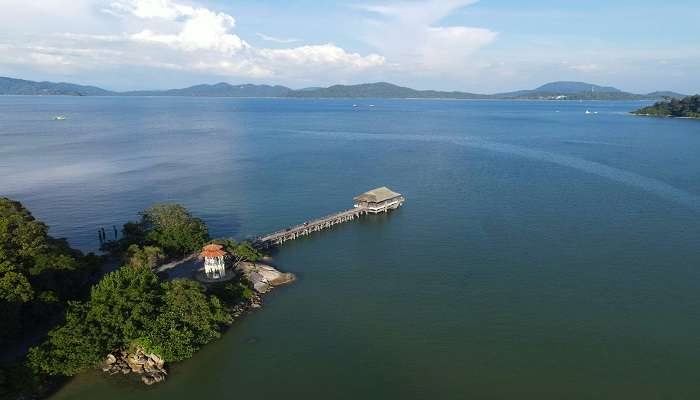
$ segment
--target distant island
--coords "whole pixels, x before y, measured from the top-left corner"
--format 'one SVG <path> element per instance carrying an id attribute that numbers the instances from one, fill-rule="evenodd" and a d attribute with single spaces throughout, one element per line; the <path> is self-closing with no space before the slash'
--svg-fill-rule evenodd
<path id="1" fill-rule="evenodd" d="M 419 90 L 383 82 L 348 85 L 334 85 L 327 87 L 314 87 L 299 89 L 293 89 L 283 86 L 247 84 L 233 85 L 227 83 L 203 84 L 180 89 L 158 90 L 144 90 L 120 92 L 107 90 L 94 86 L 88 86 L 69 83 L 40 82 L 4 77 L 0 77 L 0 95 L 60 95 L 83 96 L 177 96 L 200 97 L 252 97 L 287 98 L 375 98 L 398 99 L 511 99 L 554 100 L 658 100 L 664 98 L 682 98 L 687 95 L 669 91 L 660 91 L 644 94 L 636 94 L 622 91 L 616 88 L 603 86 L 582 82 L 572 82 L 564 81 L 548 83 L 534 89 L 492 94 L 481 94 L 457 91 Z"/>
<path id="2" fill-rule="evenodd" d="M 642 108 L 631 113 L 637 115 L 664 117 L 676 117 L 700 119 L 700 94 L 683 98 L 682 99 L 670 98 L 666 100 L 657 102 L 651 106 Z"/>

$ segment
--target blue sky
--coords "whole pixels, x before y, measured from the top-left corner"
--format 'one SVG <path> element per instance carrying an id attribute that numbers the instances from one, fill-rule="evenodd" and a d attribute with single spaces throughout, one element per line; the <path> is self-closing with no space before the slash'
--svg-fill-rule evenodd
<path id="1" fill-rule="evenodd" d="M 161 88 L 181 87 L 203 82 L 268 83 L 299 87 L 386 81 L 421 89 L 431 88 L 490 93 L 529 88 L 554 80 L 578 80 L 614 86 L 630 91 L 674 90 L 687 93 L 700 91 L 700 7 L 692 1 L 514 1 L 510 0 L 342 1 L 105 0 L 44 0 L 35 3 L 24 0 L 0 0 L 0 75 L 37 80 L 67 81 L 97 85 L 112 89 Z"/>

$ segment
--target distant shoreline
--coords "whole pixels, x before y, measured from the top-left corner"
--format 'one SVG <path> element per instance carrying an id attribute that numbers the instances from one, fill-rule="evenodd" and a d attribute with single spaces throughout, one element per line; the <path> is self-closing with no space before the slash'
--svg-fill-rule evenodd
<path id="1" fill-rule="evenodd" d="M 643 117 L 654 118 L 660 118 L 679 119 L 700 120 L 700 117 L 681 116 L 665 115 L 661 115 L 647 114 L 631 112 L 629 114 L 633 116 Z"/>
<path id="2" fill-rule="evenodd" d="M 164 98 L 217 99 L 272 99 L 295 100 L 365 100 L 369 101 L 390 100 L 415 100 L 438 101 L 497 101 L 542 102 L 569 102 L 567 103 L 580 102 L 646 102 L 653 101 L 653 99 L 551 99 L 529 98 L 444 98 L 428 97 L 424 98 L 418 97 L 378 97 L 374 98 L 364 97 L 281 97 L 259 96 L 197 96 L 175 95 L 85 95 L 55 94 L 50 95 L 36 94 L 0 94 L 0 97 L 20 97 L 33 98 L 37 97 L 48 98 L 149 98 Z"/>
<path id="3" fill-rule="evenodd" d="M 601 86 L 584 82 L 562 81 L 550 82 L 533 89 L 519 90 L 487 94 L 456 90 L 445 90 L 415 89 L 386 82 L 377 82 L 346 85 L 337 84 L 326 87 L 311 87 L 296 89 L 280 85 L 258 84 L 240 84 L 234 85 L 224 82 L 213 84 L 202 84 L 181 88 L 154 90 L 135 90 L 121 91 L 109 90 L 99 87 L 62 82 L 58 83 L 45 81 L 41 82 L 5 77 L 0 77 L 0 95 L 61 95 L 84 96 L 150 96 L 263 98 L 286 98 L 381 99 L 424 99 L 455 100 L 574 100 L 658 100 L 669 97 L 678 98 L 687 96 L 673 91 L 656 91 L 648 93 L 631 93 L 609 86 Z"/>

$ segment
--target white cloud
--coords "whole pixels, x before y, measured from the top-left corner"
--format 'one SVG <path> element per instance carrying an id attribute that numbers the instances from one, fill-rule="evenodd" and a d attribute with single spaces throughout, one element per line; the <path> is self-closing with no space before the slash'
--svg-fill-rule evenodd
<path id="1" fill-rule="evenodd" d="M 256 35 L 263 40 L 276 43 L 286 44 L 290 43 L 299 42 L 300 40 L 301 39 L 291 38 L 282 38 L 271 36 L 261 33 L 257 32 Z"/>
<path id="2" fill-rule="evenodd" d="M 422 2 L 410 1 L 395 2 L 382 5 L 362 5 L 356 7 L 372 15 L 367 32 L 365 36 L 366 40 L 381 51 L 393 65 L 400 69 L 419 74 L 450 74 L 461 75 L 476 63 L 472 57 L 473 53 L 494 41 L 498 33 L 484 28 L 461 26 L 439 26 L 440 21 L 458 10 L 475 3 L 475 0 L 431 0 Z"/>
<path id="3" fill-rule="evenodd" d="M 361 69 L 384 64 L 385 60 L 384 57 L 374 54 L 363 56 L 357 53 L 348 53 L 343 49 L 332 44 L 325 44 L 323 45 L 303 46 L 285 49 L 262 49 L 258 50 L 258 54 L 265 59 L 279 63 L 283 65 L 309 66 L 318 65 L 334 65 L 343 68 Z"/>
<path id="4" fill-rule="evenodd" d="M 234 32 L 236 21 L 232 15 L 199 6 L 183 4 L 172 0 L 117 0 L 104 5 L 102 0 L 92 0 L 92 8 L 85 4 L 88 0 L 81 0 L 80 14 L 74 17 L 79 20 L 102 19 L 106 21 L 100 30 L 74 30 L 64 25 L 60 27 L 62 31 L 43 33 L 28 43 L 0 41 L 0 46 L 9 49 L 0 54 L 0 64 L 30 64 L 39 69 L 49 70 L 52 65 L 61 66 L 62 73 L 72 67 L 73 71 L 124 66 L 140 66 L 229 76 L 236 79 L 287 78 L 302 77 L 312 71 L 329 76 L 348 74 L 384 65 L 384 58 L 376 54 L 363 55 L 332 44 L 318 44 L 274 49 L 252 46 Z M 292 41 L 267 37 L 279 43 Z"/>
<path id="5" fill-rule="evenodd" d="M 128 0 L 124 1 L 114 1 L 107 10 L 110 10 L 126 12 L 140 18 L 158 18 L 172 20 L 182 16 L 191 16 L 196 10 L 192 7 L 175 3 L 169 0 Z"/>

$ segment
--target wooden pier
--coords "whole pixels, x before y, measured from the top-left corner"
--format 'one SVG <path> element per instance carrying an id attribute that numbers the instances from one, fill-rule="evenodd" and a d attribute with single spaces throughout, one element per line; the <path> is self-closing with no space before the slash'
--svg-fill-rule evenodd
<path id="1" fill-rule="evenodd" d="M 332 226 L 353 220 L 369 213 L 375 214 L 389 211 L 400 207 L 404 201 L 403 195 L 391 191 L 387 188 L 383 187 L 365 193 L 355 198 L 356 203 L 353 208 L 319 218 L 296 225 L 265 235 L 256 238 L 252 241 L 252 245 L 259 249 L 264 249 L 281 245 L 287 241 L 296 239 L 300 237 L 332 227 Z"/>

